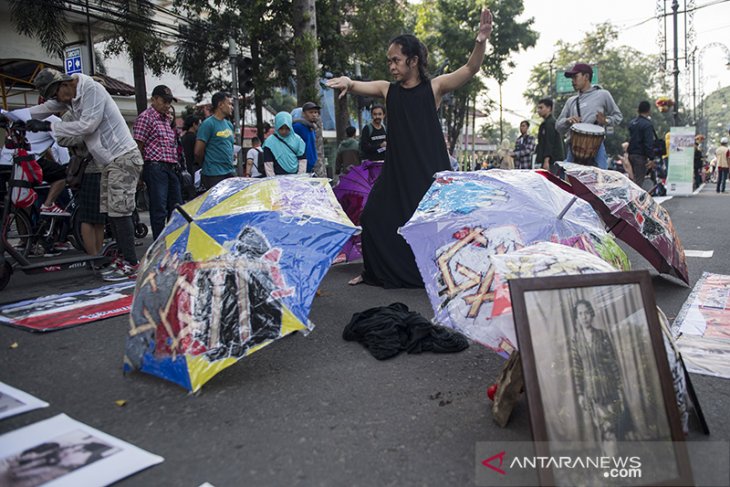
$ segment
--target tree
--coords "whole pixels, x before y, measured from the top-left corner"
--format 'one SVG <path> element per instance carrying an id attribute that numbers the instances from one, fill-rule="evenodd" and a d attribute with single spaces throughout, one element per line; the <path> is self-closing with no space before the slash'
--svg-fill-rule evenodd
<path id="1" fill-rule="evenodd" d="M 306 101 L 319 101 L 319 92 L 318 88 L 319 74 L 317 70 L 319 63 L 318 58 L 316 0 L 292 0 L 293 45 L 296 70 L 297 101 L 301 107 Z"/>
<path id="2" fill-rule="evenodd" d="M 37 39 L 49 55 L 63 57 L 63 49 L 66 39 L 64 25 L 66 21 L 63 0 L 10 0 L 11 20 L 19 34 Z"/>
<path id="3" fill-rule="evenodd" d="M 157 77 L 165 70 L 171 69 L 174 61 L 159 47 L 165 41 L 154 31 L 154 24 L 151 19 L 153 6 L 149 0 L 102 0 L 115 10 L 120 17 L 129 20 L 126 22 L 115 24 L 115 36 L 108 42 L 105 53 L 116 55 L 126 51 L 132 63 L 135 92 L 135 98 L 138 114 L 147 109 L 145 67 L 149 67 Z"/>
<path id="4" fill-rule="evenodd" d="M 664 92 L 662 76 L 657 68 L 660 62 L 657 56 L 645 55 L 635 49 L 625 46 L 613 46 L 618 37 L 617 29 L 609 23 L 597 25 L 594 31 L 586 33 L 583 39 L 577 44 L 569 44 L 561 41 L 557 44 L 552 63 L 545 62 L 535 66 L 532 70 L 528 88 L 524 93 L 525 97 L 534 107 L 540 98 L 552 95 L 556 76 L 563 76 L 564 71 L 577 62 L 585 62 L 598 66 L 600 86 L 609 90 L 624 116 L 623 121 L 606 140 L 606 149 L 609 154 L 619 153 L 621 142 L 628 140 L 628 122 L 636 115 L 639 102 L 645 100 L 652 102 L 658 94 Z M 554 114 L 557 118 L 565 103 L 574 93 L 555 94 Z M 654 120 L 658 135 L 669 129 L 666 120 L 655 111 Z"/>
<path id="5" fill-rule="evenodd" d="M 404 24 L 404 10 L 400 4 L 393 0 L 318 0 L 317 5 L 317 14 L 319 45 L 319 58 L 323 71 L 363 79 L 387 79 L 389 75 L 386 68 L 385 57 L 388 40 L 402 32 Z M 344 132 L 350 120 L 349 113 L 348 100 L 352 102 L 353 107 L 356 111 L 361 108 L 363 99 L 359 97 L 335 98 L 336 125 L 338 140 L 344 139 Z"/>
<path id="6" fill-rule="evenodd" d="M 416 33 L 429 48 L 433 59 L 430 65 L 443 67 L 447 71 L 456 69 L 465 64 L 472 49 L 476 30 L 476 21 L 482 8 L 480 3 L 475 0 L 432 0 L 421 3 L 417 10 Z M 494 16 L 494 26 L 487 53 L 482 68 L 483 73 L 502 82 L 506 79 L 510 69 L 515 67 L 511 57 L 514 53 L 535 45 L 538 35 L 532 28 L 533 18 L 522 21 L 516 20 L 524 11 L 522 0 L 493 0 L 489 7 Z M 475 77 L 467 84 L 454 92 L 452 101 L 442 110 L 446 127 L 449 150 L 453 152 L 462 129 L 469 106 L 485 88 L 479 77 Z"/>
<path id="7" fill-rule="evenodd" d="M 273 95 L 275 89 L 279 87 L 289 87 L 294 66 L 291 28 L 292 20 L 290 4 L 284 0 L 222 0 L 214 5 L 206 0 L 175 0 L 177 11 L 188 18 L 188 25 L 181 26 L 182 40 L 178 43 L 177 52 L 178 69 L 187 87 L 196 91 L 198 100 L 211 91 L 231 90 L 231 78 L 228 51 L 226 47 L 231 37 L 244 49 L 248 49 L 253 61 L 253 101 L 259 137 L 263 137 L 262 109 L 264 101 Z M 248 105 L 244 101 L 242 109 Z"/>
<path id="8" fill-rule="evenodd" d="M 481 127 L 479 134 L 487 143 L 499 146 L 503 140 L 513 141 L 516 140 L 520 133 L 518 128 L 508 123 L 503 124 L 502 128 L 498 123 L 488 122 Z"/>

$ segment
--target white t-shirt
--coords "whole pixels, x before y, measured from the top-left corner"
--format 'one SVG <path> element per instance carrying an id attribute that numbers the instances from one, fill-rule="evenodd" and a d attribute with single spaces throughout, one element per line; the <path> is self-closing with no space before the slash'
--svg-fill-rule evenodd
<path id="1" fill-rule="evenodd" d="M 251 176 L 254 178 L 264 176 L 259 172 L 258 167 L 259 157 L 262 157 L 263 151 L 256 148 L 251 148 L 247 153 L 246 160 L 253 159 L 253 164 Z"/>

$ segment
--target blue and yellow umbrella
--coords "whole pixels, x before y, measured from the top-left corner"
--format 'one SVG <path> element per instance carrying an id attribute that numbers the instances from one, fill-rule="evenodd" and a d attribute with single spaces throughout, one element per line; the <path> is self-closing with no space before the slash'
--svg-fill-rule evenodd
<path id="1" fill-rule="evenodd" d="M 194 392 L 218 372 L 279 338 L 295 331 L 309 332 L 313 327 L 308 316 L 317 288 L 341 248 L 357 230 L 339 205 L 326 179 L 295 177 L 278 177 L 261 179 L 234 178 L 221 182 L 208 192 L 177 209 L 163 232 L 147 252 L 138 275 L 130 320 L 131 325 L 125 357 L 125 370 L 141 370 L 174 382 Z"/>

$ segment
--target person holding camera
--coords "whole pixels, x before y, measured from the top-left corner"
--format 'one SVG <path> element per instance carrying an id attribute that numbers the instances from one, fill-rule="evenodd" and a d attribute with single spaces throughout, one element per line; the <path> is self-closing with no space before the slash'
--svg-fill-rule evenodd
<path id="1" fill-rule="evenodd" d="M 654 169 L 654 152 L 655 142 L 657 138 L 653 125 L 650 119 L 651 104 L 647 101 L 640 101 L 638 108 L 638 116 L 631 120 L 629 124 L 629 139 L 628 154 L 629 160 L 633 173 L 633 182 L 641 188 L 648 170 Z"/>

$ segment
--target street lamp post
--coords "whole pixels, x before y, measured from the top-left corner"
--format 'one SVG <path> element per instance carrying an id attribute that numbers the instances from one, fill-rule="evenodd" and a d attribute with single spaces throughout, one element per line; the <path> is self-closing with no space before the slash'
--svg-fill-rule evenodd
<path id="1" fill-rule="evenodd" d="M 239 97 L 238 74 L 238 52 L 235 40 L 232 36 L 229 40 L 229 57 L 231 69 L 232 83 L 232 93 L 234 112 L 234 125 L 235 129 L 234 134 L 234 140 L 237 145 L 242 145 L 241 136 L 240 116 Z M 237 173 L 239 176 L 243 176 L 243 161 L 241 151 L 239 151 L 237 158 Z"/>
<path id="2" fill-rule="evenodd" d="M 673 0 L 672 6 L 673 16 L 673 33 L 674 37 L 673 52 L 673 65 L 674 87 L 674 100 L 675 102 L 673 106 L 673 126 L 679 126 L 679 116 L 678 112 L 679 108 L 679 68 L 678 63 L 679 59 L 678 44 L 678 11 L 679 5 L 678 0 Z"/>

